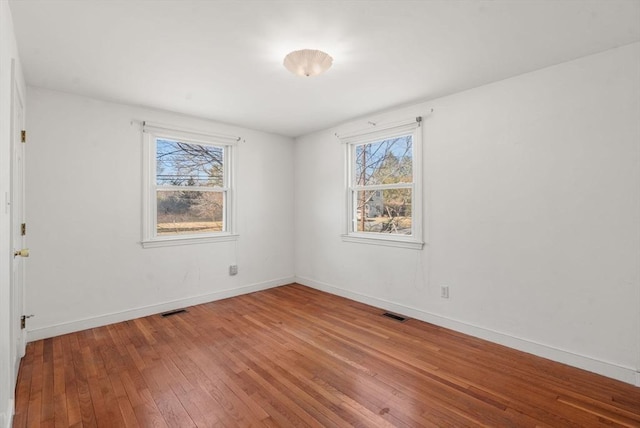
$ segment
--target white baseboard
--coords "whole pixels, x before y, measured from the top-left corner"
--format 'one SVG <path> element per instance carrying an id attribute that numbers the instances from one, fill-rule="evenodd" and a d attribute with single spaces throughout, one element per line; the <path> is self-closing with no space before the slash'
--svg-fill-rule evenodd
<path id="1" fill-rule="evenodd" d="M 27 331 L 27 341 L 29 342 L 111 324 L 182 308 L 237 296 L 288 284 L 295 282 L 295 277 L 287 277 L 273 280 L 215 292 L 171 301 L 98 316 L 84 319 L 67 322 L 35 329 Z"/>
<path id="2" fill-rule="evenodd" d="M 592 372 L 640 387 L 640 374 L 635 369 L 600 360 L 529 340 L 516 337 L 507 334 L 435 314 L 426 311 L 370 296 L 342 289 L 342 288 L 303 277 L 295 277 L 296 282 L 306 286 L 373 306 L 401 314 L 436 325 L 447 328 L 495 343 Z"/>

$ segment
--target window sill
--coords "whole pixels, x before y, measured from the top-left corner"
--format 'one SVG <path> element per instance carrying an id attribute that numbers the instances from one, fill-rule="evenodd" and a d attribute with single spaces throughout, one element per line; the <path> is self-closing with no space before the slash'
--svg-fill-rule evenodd
<path id="1" fill-rule="evenodd" d="M 387 236 L 374 236 L 352 235 L 341 235 L 343 242 L 349 242 L 373 245 L 378 245 L 419 250 L 423 249 L 424 242 L 406 239 L 400 239 L 395 237 L 391 238 Z"/>
<path id="2" fill-rule="evenodd" d="M 239 239 L 239 235 L 235 234 L 223 234 L 225 235 L 209 236 L 173 237 L 159 238 L 152 240 L 147 240 L 141 242 L 143 248 L 153 248 L 171 246 L 189 245 L 220 242 L 235 241 Z"/>

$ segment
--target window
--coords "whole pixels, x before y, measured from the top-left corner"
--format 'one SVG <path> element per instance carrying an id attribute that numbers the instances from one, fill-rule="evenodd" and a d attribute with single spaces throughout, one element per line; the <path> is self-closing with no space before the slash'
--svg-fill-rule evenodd
<path id="1" fill-rule="evenodd" d="M 347 161 L 347 225 L 343 240 L 347 241 L 405 247 L 417 249 L 422 248 L 421 150 L 421 117 L 414 120 L 387 126 L 380 126 L 364 131 L 337 136 L 346 145 Z"/>
<path id="2" fill-rule="evenodd" d="M 233 150 L 238 138 L 212 135 L 193 131 L 187 131 L 165 126 L 153 125 L 145 122 L 143 127 L 144 143 L 144 199 L 143 216 L 144 230 L 142 243 L 144 247 L 175 245 L 236 239 L 233 227 Z"/>

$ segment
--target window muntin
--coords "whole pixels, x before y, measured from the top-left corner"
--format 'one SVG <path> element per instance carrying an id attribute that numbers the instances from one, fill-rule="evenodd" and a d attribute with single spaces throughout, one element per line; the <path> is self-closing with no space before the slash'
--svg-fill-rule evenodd
<path id="1" fill-rule="evenodd" d="M 416 120 L 345 135 L 338 135 L 339 139 L 347 145 L 347 229 L 343 237 L 344 241 L 370 243 L 420 249 L 423 244 L 422 239 L 421 164 L 420 145 L 421 141 L 420 126 L 421 118 Z"/>
<path id="2" fill-rule="evenodd" d="M 149 126 L 145 126 L 145 191 L 146 195 L 143 206 L 144 216 L 144 231 L 142 243 L 144 247 L 176 245 L 234 239 L 238 236 L 233 234 L 232 152 L 236 140 L 231 137 L 218 137 Z"/>

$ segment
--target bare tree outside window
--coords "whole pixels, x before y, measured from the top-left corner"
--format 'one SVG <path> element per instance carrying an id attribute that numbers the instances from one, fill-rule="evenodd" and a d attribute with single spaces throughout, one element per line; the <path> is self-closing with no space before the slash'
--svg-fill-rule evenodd
<path id="1" fill-rule="evenodd" d="M 366 232 L 410 235 L 412 230 L 412 193 L 411 184 L 413 180 L 413 160 L 412 139 L 410 135 L 398 137 L 355 146 L 354 185 L 358 190 L 354 193 L 358 232 Z"/>
<path id="2" fill-rule="evenodd" d="M 156 142 L 157 226 L 157 235 L 187 234 L 223 231 L 225 197 L 224 193 L 225 181 L 225 170 L 224 147 L 196 144 L 158 138 Z"/>

